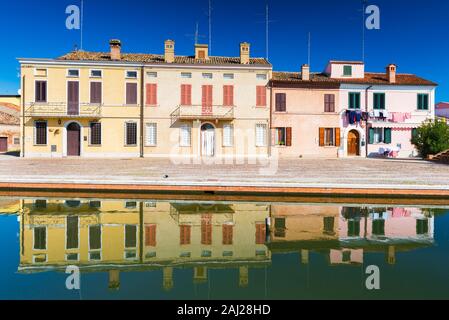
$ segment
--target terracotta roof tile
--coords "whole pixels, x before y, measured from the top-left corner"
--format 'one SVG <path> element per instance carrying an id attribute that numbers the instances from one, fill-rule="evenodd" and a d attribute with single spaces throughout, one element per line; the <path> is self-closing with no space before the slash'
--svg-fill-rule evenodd
<path id="1" fill-rule="evenodd" d="M 393 84 L 389 83 L 386 73 L 365 73 L 365 78 L 355 79 L 334 79 L 323 73 L 311 73 L 310 77 L 310 81 L 305 81 L 301 80 L 301 73 L 297 72 L 273 72 L 273 82 L 290 82 L 298 84 L 301 83 L 305 84 L 322 83 L 352 84 L 361 84 L 384 85 L 424 85 L 433 86 L 438 85 L 431 81 L 424 79 L 412 74 L 396 74 L 396 83 Z"/>
<path id="2" fill-rule="evenodd" d="M 197 59 L 193 56 L 175 56 L 175 64 L 192 64 L 215 65 L 240 65 L 240 57 L 230 57 L 210 56 L 209 59 Z M 111 61 L 110 53 L 79 51 L 73 51 L 56 59 L 60 60 L 81 61 Z M 130 62 L 164 64 L 164 55 L 148 54 L 133 54 L 121 53 L 121 62 Z M 272 66 L 265 58 L 250 58 L 250 65 L 261 65 Z"/>

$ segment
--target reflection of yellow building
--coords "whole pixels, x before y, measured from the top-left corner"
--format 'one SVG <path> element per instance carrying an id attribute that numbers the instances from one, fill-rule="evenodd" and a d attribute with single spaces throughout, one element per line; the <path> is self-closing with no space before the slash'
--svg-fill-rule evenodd
<path id="1" fill-rule="evenodd" d="M 6 199 L 0 199 L 0 215 L 5 214 L 17 214 L 20 210 L 20 200 L 8 199 L 10 198 Z"/>
<path id="2" fill-rule="evenodd" d="M 265 244 L 265 221 L 269 214 L 269 206 L 254 204 L 226 204 L 117 201 L 38 200 L 21 200 L 21 253 L 19 271 L 24 272 L 31 272 L 62 268 L 68 265 L 79 265 L 82 271 L 109 271 L 109 287 L 114 290 L 120 287 L 120 270 L 132 270 L 163 269 L 163 288 L 169 290 L 174 286 L 173 268 L 182 267 L 192 267 L 194 271 L 194 281 L 199 283 L 207 281 L 209 267 L 237 268 L 240 274 L 239 285 L 245 287 L 248 283 L 248 266 L 266 265 L 271 259 L 270 254 Z"/>

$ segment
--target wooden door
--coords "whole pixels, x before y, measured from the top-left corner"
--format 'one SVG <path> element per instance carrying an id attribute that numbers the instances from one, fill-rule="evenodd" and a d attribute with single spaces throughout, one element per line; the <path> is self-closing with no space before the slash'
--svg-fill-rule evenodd
<path id="1" fill-rule="evenodd" d="M 0 137 L 0 152 L 7 152 L 8 150 L 8 138 L 6 137 Z"/>
<path id="2" fill-rule="evenodd" d="M 71 123 L 67 128 L 67 156 L 80 156 L 80 126 L 76 123 Z"/>
<path id="3" fill-rule="evenodd" d="M 356 156 L 360 155 L 359 150 L 359 133 L 356 131 L 350 131 L 348 135 L 348 155 L 351 156 Z"/>
<path id="4" fill-rule="evenodd" d="M 68 84 L 68 115 L 79 115 L 79 82 L 75 81 L 69 81 Z"/>

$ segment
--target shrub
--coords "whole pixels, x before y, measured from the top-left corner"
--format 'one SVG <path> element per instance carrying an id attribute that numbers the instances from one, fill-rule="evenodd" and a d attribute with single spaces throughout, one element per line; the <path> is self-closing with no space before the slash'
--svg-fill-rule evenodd
<path id="1" fill-rule="evenodd" d="M 417 149 L 421 157 L 426 158 L 430 155 L 434 155 L 449 149 L 449 125 L 439 118 L 435 120 L 430 120 L 424 123 L 418 128 L 414 132 L 411 142 Z"/>

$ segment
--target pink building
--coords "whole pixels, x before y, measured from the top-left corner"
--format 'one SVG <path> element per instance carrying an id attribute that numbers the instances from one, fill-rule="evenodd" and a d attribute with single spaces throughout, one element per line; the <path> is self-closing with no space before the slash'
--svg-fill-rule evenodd
<path id="1" fill-rule="evenodd" d="M 436 116 L 442 118 L 447 119 L 445 120 L 449 119 L 449 102 L 441 102 L 436 105 Z"/>

